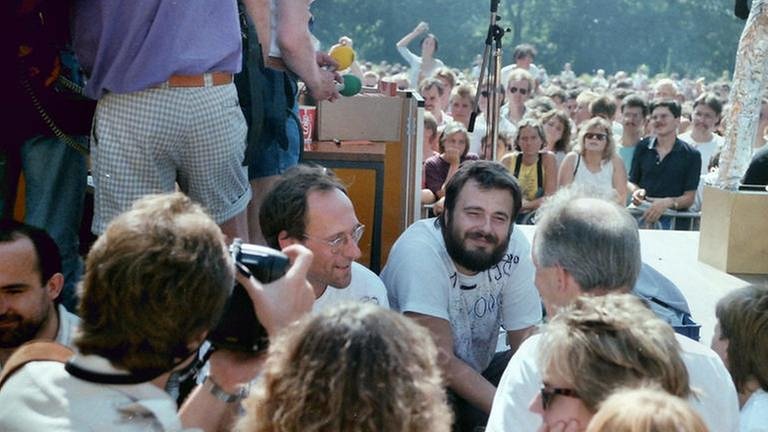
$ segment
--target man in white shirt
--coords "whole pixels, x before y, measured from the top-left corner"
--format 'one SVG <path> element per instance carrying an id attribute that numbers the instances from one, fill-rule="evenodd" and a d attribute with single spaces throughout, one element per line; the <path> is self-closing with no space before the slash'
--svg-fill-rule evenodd
<path id="1" fill-rule="evenodd" d="M 14 351 L 23 344 L 35 339 L 53 340 L 71 348 L 74 334 L 80 319 L 66 310 L 61 304 L 57 305 L 56 300 L 60 294 L 64 283 L 59 250 L 52 238 L 43 230 L 17 222 L 9 220 L 0 222 L 0 370 Z"/>
<path id="2" fill-rule="evenodd" d="M 566 189 L 555 195 L 538 213 L 537 229 L 533 245 L 533 261 L 536 268 L 535 280 L 549 317 L 554 316 L 560 308 L 569 304 L 581 295 L 601 295 L 614 292 L 629 292 L 634 285 L 641 267 L 639 235 L 635 221 L 625 209 L 610 201 L 587 197 L 580 190 Z M 735 431 L 738 423 L 738 403 L 735 389 L 728 372 L 719 358 L 710 348 L 678 334 L 682 357 L 688 371 L 691 386 L 696 392 L 689 400 L 712 431 Z M 499 384 L 486 431 L 495 432 L 513 430 L 523 432 L 536 431 L 542 423 L 539 415 L 529 411 L 529 406 L 540 390 L 542 381 L 538 360 L 539 335 L 534 335 L 523 343 L 510 361 Z"/>
<path id="3" fill-rule="evenodd" d="M 715 153 L 718 152 L 724 143 L 723 137 L 713 133 L 721 118 L 722 108 L 722 104 L 718 97 L 712 93 L 704 93 L 697 98 L 694 103 L 692 116 L 693 126 L 690 130 L 680 135 L 679 139 L 686 142 L 698 150 L 701 155 L 701 175 L 707 174 L 710 160 Z"/>
<path id="4" fill-rule="evenodd" d="M 343 184 L 327 168 L 299 165 L 287 171 L 265 198 L 260 211 L 260 220 L 265 239 L 270 247 L 281 249 L 292 244 L 302 244 L 313 252 L 314 258 L 307 277 L 314 290 L 316 299 L 313 310 L 324 309 L 342 301 L 358 301 L 374 303 L 389 308 L 385 286 L 377 275 L 356 261 L 362 254 L 358 245 L 365 228 L 358 220 L 352 203 Z"/>
<path id="5" fill-rule="evenodd" d="M 458 430 L 471 430 L 487 421 L 500 370 L 532 328 L 541 318 L 540 300 L 533 283 L 533 267 L 529 258 L 529 243 L 519 231 L 513 230 L 513 223 L 521 205 L 521 193 L 517 182 L 500 163 L 488 161 L 468 161 L 461 166 L 446 187 L 445 210 L 438 219 L 421 220 L 410 226 L 394 244 L 382 274 L 393 308 L 405 313 L 430 330 L 439 350 L 448 387 L 452 392 Z M 504 326 L 510 351 L 496 354 L 499 331 Z"/>

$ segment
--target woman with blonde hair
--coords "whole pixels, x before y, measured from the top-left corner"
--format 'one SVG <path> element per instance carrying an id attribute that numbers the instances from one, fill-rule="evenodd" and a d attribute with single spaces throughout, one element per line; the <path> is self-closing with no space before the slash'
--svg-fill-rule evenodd
<path id="1" fill-rule="evenodd" d="M 581 125 L 576 146 L 564 159 L 559 171 L 559 187 L 565 187 L 572 183 L 595 189 L 599 196 L 612 195 L 617 203 L 622 205 L 626 204 L 627 188 L 627 174 L 623 163 L 616 151 L 610 123 L 601 117 L 594 117 Z"/>
<path id="2" fill-rule="evenodd" d="M 677 432 L 709 432 L 700 416 L 692 408 L 687 401 L 659 389 L 647 388 L 638 388 L 618 391 L 609 397 L 601 406 L 586 428 L 586 432 L 660 432 L 664 431 Z"/>
<path id="3" fill-rule="evenodd" d="M 539 347 L 543 385 L 538 396 L 531 402 L 530 411 L 541 415 L 543 424 L 541 431 L 562 430 L 583 431 L 603 402 L 618 389 L 630 387 L 658 386 L 674 396 L 686 397 L 690 394 L 689 375 L 682 359 L 680 346 L 671 327 L 659 318 L 637 297 L 631 294 L 609 294 L 600 296 L 582 296 L 558 312 L 545 329 Z"/>
<path id="4" fill-rule="evenodd" d="M 261 380 L 245 404 L 246 415 L 235 429 L 242 432 L 328 431 L 385 432 L 450 431 L 453 414 L 448 404 L 437 361 L 437 350 L 427 331 L 406 317 L 373 304 L 363 303 L 347 303 L 307 317 L 285 331 L 271 344 Z"/>

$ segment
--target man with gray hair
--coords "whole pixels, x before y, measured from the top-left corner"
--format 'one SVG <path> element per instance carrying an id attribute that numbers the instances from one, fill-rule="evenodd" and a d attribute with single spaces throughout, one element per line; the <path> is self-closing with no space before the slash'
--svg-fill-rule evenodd
<path id="1" fill-rule="evenodd" d="M 560 191 L 538 210 L 539 218 L 532 248 L 533 262 L 536 268 L 535 282 L 550 318 L 581 295 L 603 295 L 616 292 L 630 292 L 636 281 L 642 265 L 639 236 L 635 221 L 627 210 L 608 200 L 591 197 L 582 189 L 569 188 Z M 529 411 L 530 404 L 542 386 L 541 372 L 537 363 L 541 335 L 534 335 L 523 343 L 510 361 L 498 386 L 486 431 L 537 431 L 541 424 L 540 416 Z M 695 396 L 690 398 L 691 405 L 702 415 L 711 431 L 734 431 L 738 423 L 738 404 L 735 389 L 722 362 L 710 349 L 686 337 L 677 335 Z"/>

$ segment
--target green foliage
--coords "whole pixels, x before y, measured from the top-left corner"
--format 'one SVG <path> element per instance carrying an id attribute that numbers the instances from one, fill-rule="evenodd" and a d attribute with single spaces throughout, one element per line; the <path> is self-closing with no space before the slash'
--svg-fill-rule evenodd
<path id="1" fill-rule="evenodd" d="M 512 30 L 503 37 L 504 64 L 510 64 L 513 46 L 526 41 L 535 45 L 539 53 L 536 63 L 557 74 L 565 62 L 571 62 L 576 73 L 592 73 L 600 67 L 610 73 L 619 70 L 633 72 L 641 63 L 649 66 L 651 75 L 675 73 L 693 76 L 719 77 L 723 71 L 732 72 L 740 34 L 744 23 L 733 16 L 733 0 L 502 0 L 499 6 L 500 25 Z M 359 58 L 372 61 L 403 62 L 395 48 L 395 43 L 423 20 L 430 24 L 430 31 L 438 36 L 440 45 L 437 56 L 453 67 L 468 68 L 475 56 L 482 53 L 490 15 L 490 0 L 383 1 L 359 0 L 322 0 L 314 3 L 312 9 L 316 19 L 315 32 L 326 49 L 344 34 L 353 37 Z M 418 54 L 418 45 L 416 40 L 410 48 Z"/>

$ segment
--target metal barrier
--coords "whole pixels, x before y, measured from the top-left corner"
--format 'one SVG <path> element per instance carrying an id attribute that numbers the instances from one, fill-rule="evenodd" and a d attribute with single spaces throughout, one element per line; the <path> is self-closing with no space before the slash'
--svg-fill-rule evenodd
<path id="1" fill-rule="evenodd" d="M 698 231 L 700 226 L 701 212 L 667 210 L 663 213 L 663 217 L 665 216 L 671 218 L 669 230 L 679 230 Z M 631 205 L 627 207 L 629 211 L 638 221 L 640 228 L 651 229 L 664 229 L 659 221 L 652 225 L 646 224 L 642 221 L 642 217 L 648 206 L 639 206 Z M 684 223 L 680 223 L 683 221 L 688 221 Z"/>

